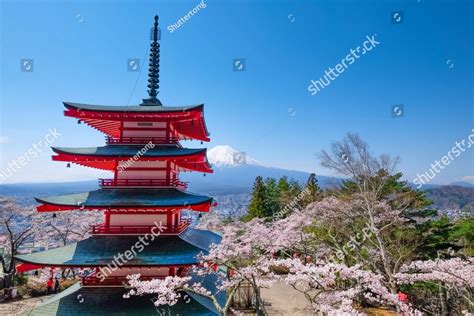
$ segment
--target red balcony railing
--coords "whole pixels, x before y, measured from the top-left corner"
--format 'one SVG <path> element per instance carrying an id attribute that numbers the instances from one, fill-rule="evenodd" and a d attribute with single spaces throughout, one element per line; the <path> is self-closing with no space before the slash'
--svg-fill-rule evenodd
<path id="1" fill-rule="evenodd" d="M 175 136 L 169 137 L 159 136 L 161 137 L 123 137 L 117 138 L 109 136 L 106 136 L 106 143 L 109 144 L 146 144 L 151 142 L 153 144 L 179 144 L 179 138 Z"/>
<path id="2" fill-rule="evenodd" d="M 110 187 L 108 188 L 124 186 L 129 187 L 144 187 L 148 186 L 165 187 L 175 187 L 183 190 L 187 188 L 188 183 L 175 179 L 166 180 L 164 179 L 99 179 L 99 183 L 100 187 L 105 188 Z"/>
<path id="3" fill-rule="evenodd" d="M 95 276 L 90 276 L 92 277 L 86 277 L 82 279 L 82 284 L 85 286 L 121 286 L 129 283 L 125 276 L 115 277 L 110 277 L 103 279 L 96 278 Z M 144 281 L 146 280 L 157 279 L 164 279 L 164 277 L 160 276 L 144 276 L 139 279 Z"/>
<path id="4" fill-rule="evenodd" d="M 120 276 L 108 277 L 104 279 L 102 278 L 100 279 L 96 277 L 96 271 L 87 276 L 82 278 L 82 286 L 120 286 L 124 285 L 128 283 L 126 276 Z M 184 266 L 176 269 L 176 275 L 182 277 L 186 276 L 189 270 L 189 267 Z M 140 279 L 141 281 L 156 279 L 163 279 L 167 276 L 141 276 Z"/>
<path id="5" fill-rule="evenodd" d="M 107 226 L 104 224 L 100 224 L 91 226 L 91 233 L 95 235 L 106 234 L 118 235 L 123 234 L 141 234 L 154 233 L 156 234 L 159 230 L 155 228 L 154 230 L 155 225 L 145 226 L 119 225 Z M 190 219 L 183 219 L 180 224 L 176 225 L 163 226 L 160 234 L 178 234 L 187 228 L 190 224 Z"/>

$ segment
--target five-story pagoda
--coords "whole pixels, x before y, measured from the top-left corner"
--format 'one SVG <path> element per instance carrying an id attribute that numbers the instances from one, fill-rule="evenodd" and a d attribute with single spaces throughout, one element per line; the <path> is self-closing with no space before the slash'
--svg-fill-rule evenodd
<path id="1" fill-rule="evenodd" d="M 163 278 L 167 276 L 186 275 L 192 265 L 198 263 L 197 254 L 208 251 L 211 244 L 219 242 L 220 237 L 214 233 L 189 227 L 189 221 L 182 216 L 183 209 L 208 213 L 213 202 L 212 198 L 186 192 L 187 184 L 179 179 L 180 172 L 195 171 L 207 173 L 212 172 L 206 156 L 206 149 L 190 149 L 181 147 L 180 140 L 210 141 L 204 120 L 203 105 L 180 107 L 163 106 L 158 98 L 160 45 L 158 41 L 158 19 L 156 15 L 151 41 L 148 86 L 149 97 L 138 106 L 104 106 L 64 102 L 66 116 L 74 118 L 106 134 L 106 145 L 99 147 L 76 148 L 54 147 L 54 160 L 110 171 L 114 175 L 109 179 L 99 179 L 99 189 L 90 192 L 37 198 L 39 212 L 56 212 L 81 209 L 87 217 L 90 211 L 104 211 L 105 218 L 102 224 L 91 227 L 91 237 L 74 244 L 41 252 L 17 256 L 18 261 L 43 267 L 60 268 L 83 268 L 91 271 L 82 281 L 33 310 L 33 314 L 49 315 L 138 314 L 152 314 L 156 312 L 149 298 L 133 297 L 127 300 L 122 298 L 126 276 L 132 274 L 140 274 L 143 279 Z M 209 308 L 209 303 L 195 297 L 198 301 L 192 300 L 181 302 L 166 311 L 173 315 L 205 315 L 216 313 L 195 302 L 199 301 Z"/>

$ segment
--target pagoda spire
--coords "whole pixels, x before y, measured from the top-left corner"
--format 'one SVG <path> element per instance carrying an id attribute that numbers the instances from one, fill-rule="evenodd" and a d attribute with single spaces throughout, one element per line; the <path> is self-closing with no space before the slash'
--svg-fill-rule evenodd
<path id="1" fill-rule="evenodd" d="M 149 98 L 143 100 L 142 106 L 162 106 L 162 104 L 158 98 L 157 98 L 159 86 L 159 72 L 160 50 L 160 45 L 158 41 L 158 31 L 159 33 L 158 24 L 158 15 L 155 15 L 154 20 L 154 25 L 150 47 L 149 71 L 148 78 L 148 92 Z"/>

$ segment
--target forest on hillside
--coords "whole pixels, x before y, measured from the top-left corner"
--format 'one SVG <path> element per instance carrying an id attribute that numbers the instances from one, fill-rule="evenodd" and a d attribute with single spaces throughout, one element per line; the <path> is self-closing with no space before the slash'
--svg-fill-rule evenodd
<path id="1" fill-rule="evenodd" d="M 426 197 L 433 202 L 433 207 L 436 209 L 442 209 L 440 210 L 451 209 L 462 210 L 468 212 L 474 212 L 474 188 L 470 188 L 458 186 L 441 186 L 436 188 L 430 189 L 426 191 Z"/>

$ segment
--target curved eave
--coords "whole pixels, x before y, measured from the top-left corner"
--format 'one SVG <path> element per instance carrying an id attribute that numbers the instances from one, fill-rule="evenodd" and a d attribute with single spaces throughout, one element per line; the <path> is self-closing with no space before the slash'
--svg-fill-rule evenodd
<path id="1" fill-rule="evenodd" d="M 161 211 L 161 212 L 174 211 L 184 209 L 188 209 L 199 212 L 209 212 L 212 205 L 212 200 L 208 202 L 204 202 L 191 205 L 159 206 L 139 206 L 133 205 L 125 206 L 127 205 L 119 206 L 89 205 L 72 205 L 56 203 L 52 203 L 44 200 L 40 198 L 35 198 L 36 201 L 42 205 L 37 206 L 38 212 L 57 212 L 61 211 L 82 210 L 93 211 L 112 210 L 128 212 L 139 211 L 148 211 L 152 212 Z"/>
<path id="2" fill-rule="evenodd" d="M 100 189 L 98 190 L 76 194 L 68 194 L 38 198 L 35 198 L 38 203 L 43 204 L 37 207 L 38 211 L 43 212 L 51 212 L 73 210 L 113 210 L 133 212 L 134 211 L 157 211 L 161 212 L 172 211 L 183 209 L 189 209 L 202 212 L 208 212 L 213 203 L 213 199 L 207 196 L 188 193 L 177 189 Z"/>
<path id="3" fill-rule="evenodd" d="M 80 264 L 67 264 L 47 263 L 43 263 L 35 260 L 31 260 L 27 258 L 23 258 L 24 255 L 17 255 L 15 257 L 17 261 L 27 264 L 36 265 L 41 267 L 60 268 L 86 268 L 96 267 L 98 268 L 103 267 L 107 264 L 86 264 L 88 263 Z M 185 267 L 197 264 L 200 261 L 196 260 L 190 260 L 189 262 L 176 264 L 178 263 L 154 264 L 150 264 L 130 265 L 124 264 L 121 266 L 125 268 L 130 267 L 130 268 L 137 267 L 150 267 L 150 268 L 154 267 L 158 268 L 159 267 L 167 267 L 171 265 L 177 267 L 185 266 Z"/>
<path id="4" fill-rule="evenodd" d="M 124 300 L 123 296 L 127 291 L 126 289 L 117 287 L 104 289 L 103 287 L 81 287 L 80 283 L 76 283 L 62 292 L 51 297 L 39 303 L 33 309 L 23 313 L 32 316 L 68 316 L 101 315 L 105 316 L 114 315 L 123 315 L 146 316 L 158 314 L 157 310 L 152 301 L 152 295 L 134 296 Z M 220 314 L 210 309 L 191 299 L 180 299 L 176 305 L 166 307 L 166 315 L 188 315 L 215 316 Z"/>
<path id="5" fill-rule="evenodd" d="M 58 267 L 102 267 L 112 263 L 116 254 L 123 253 L 128 250 L 136 248 L 137 239 L 136 236 L 130 237 L 91 237 L 69 245 L 34 253 L 14 256 L 18 261 L 39 266 Z M 208 253 L 213 243 L 220 243 L 220 237 L 210 231 L 187 228 L 191 230 L 188 237 L 183 235 L 173 236 L 164 236 L 146 237 L 147 245 L 144 249 L 136 254 L 134 258 L 128 261 L 124 262 L 123 267 L 136 267 L 187 266 L 195 264 L 199 262 L 197 257 L 201 252 Z M 190 236 L 194 237 L 193 242 L 189 242 Z"/>
<path id="6" fill-rule="evenodd" d="M 105 170 L 116 170 L 118 161 L 129 161 L 132 163 L 135 161 L 167 161 L 172 160 L 178 167 L 182 171 L 195 171 L 207 173 L 214 173 L 207 158 L 207 149 L 201 149 L 189 151 L 184 151 L 178 148 L 177 153 L 154 153 L 149 150 L 145 154 L 138 156 L 136 155 L 139 151 L 127 153 L 113 152 L 108 154 L 100 153 L 94 153 L 94 148 L 64 148 L 52 147 L 52 149 L 57 155 L 52 156 L 53 161 L 71 162 L 80 165 L 93 168 Z M 184 152 L 181 154 L 176 154 L 180 151 Z M 117 145 L 112 147 L 117 148 Z M 129 167 L 131 170 L 133 167 Z"/>
<path id="7" fill-rule="evenodd" d="M 70 102 L 63 102 L 64 106 L 68 109 L 73 109 L 78 111 L 82 111 L 101 112 L 112 114 L 117 113 L 125 114 L 142 113 L 172 113 L 181 112 L 185 113 L 194 110 L 202 110 L 205 104 L 201 104 L 195 105 L 182 107 L 166 106 L 119 106 L 97 105 L 85 104 Z"/>
<path id="8" fill-rule="evenodd" d="M 66 108 L 65 115 L 82 120 L 88 125 L 112 137 L 120 137 L 120 122 L 125 120 L 152 121 L 164 121 L 168 120 L 174 122 L 177 132 L 181 139 L 194 139 L 207 142 L 210 141 L 209 134 L 204 117 L 204 104 L 192 106 L 184 107 L 150 106 L 107 106 L 83 104 L 67 102 L 62 102 Z"/>
<path id="9" fill-rule="evenodd" d="M 181 135 L 181 138 L 187 138 L 194 139 L 207 142 L 210 141 L 209 134 L 207 130 L 206 124 L 203 116 L 201 116 L 197 122 L 193 126 L 190 122 L 195 120 L 190 120 L 179 122 L 174 123 L 174 124 L 179 135 Z"/>
<path id="10" fill-rule="evenodd" d="M 58 252 L 64 249 L 71 248 L 78 244 L 78 243 L 67 246 L 44 251 L 45 255 L 38 255 L 42 253 L 36 253 L 21 255 L 16 255 L 15 258 L 20 262 L 47 267 L 75 267 L 79 268 L 96 267 L 103 267 L 113 263 L 113 253 L 109 258 L 101 258 L 95 262 L 93 262 L 95 256 L 90 256 L 90 260 L 83 260 L 82 258 L 74 259 L 75 254 L 73 251 L 68 260 L 62 260 L 58 259 Z M 184 258 L 177 256 L 164 255 L 163 258 L 155 259 L 156 262 L 131 260 L 122 264 L 121 267 L 154 267 L 183 266 L 189 266 L 199 263 L 197 256 L 202 250 L 196 247 L 195 250 Z M 114 254 L 123 253 L 131 247 L 127 249 L 117 249 Z"/>
<path id="11" fill-rule="evenodd" d="M 147 147 L 139 145 L 130 146 L 111 145 L 110 146 L 96 147 L 72 148 L 74 147 L 50 147 L 55 153 L 60 154 L 79 156 L 90 156 L 100 158 L 119 158 L 128 159 L 137 156 L 145 158 L 187 158 L 191 159 L 201 157 L 205 157 L 207 152 L 207 148 L 197 149 L 189 149 L 173 146 L 156 146 L 153 148 L 147 149 L 143 154 L 139 152 Z"/>

